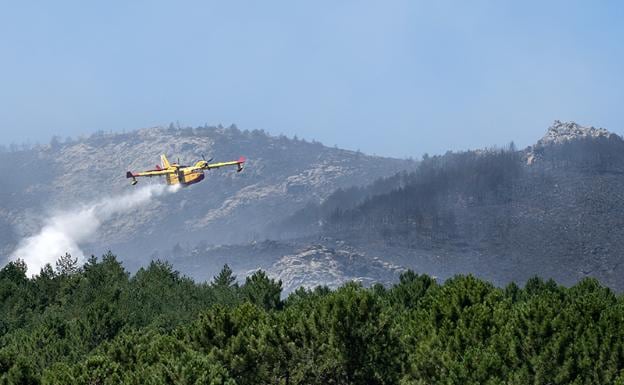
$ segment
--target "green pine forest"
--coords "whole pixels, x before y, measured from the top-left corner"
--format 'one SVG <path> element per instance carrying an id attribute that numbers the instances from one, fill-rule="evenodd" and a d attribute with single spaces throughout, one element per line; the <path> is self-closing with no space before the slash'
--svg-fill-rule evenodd
<path id="1" fill-rule="evenodd" d="M 457 276 L 441 284 L 429 276 L 407 271 L 393 287 L 365 287 L 351 282 L 334 291 L 322 286 L 312 290 L 300 289 L 283 298 L 280 284 L 259 270 L 239 284 L 227 265 L 211 282 L 197 283 L 175 271 L 169 263 L 157 261 L 131 275 L 113 254 L 109 253 L 100 258 L 93 257 L 81 268 L 69 254 L 59 259 L 54 267 L 48 265 L 36 277 L 28 279 L 24 262 L 10 262 L 0 270 L 0 383 L 8 384 L 428 384 L 624 384 L 624 298 L 588 278 L 569 288 L 535 277 L 521 287 L 513 283 L 502 289 L 472 276 Z"/>

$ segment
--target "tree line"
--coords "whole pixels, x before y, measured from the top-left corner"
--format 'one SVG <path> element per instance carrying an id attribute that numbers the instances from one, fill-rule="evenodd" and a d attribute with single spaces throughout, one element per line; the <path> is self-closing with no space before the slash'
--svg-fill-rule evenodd
<path id="1" fill-rule="evenodd" d="M 406 271 L 392 288 L 377 285 L 367 288 L 351 282 L 334 291 L 324 287 L 298 290 L 282 299 L 281 284 L 259 270 L 239 284 L 228 265 L 211 282 L 197 283 L 179 274 L 169 263 L 156 261 L 131 276 L 111 252 L 98 259 L 92 258 L 81 268 L 71 256 L 62 257 L 54 268 L 48 265 L 36 276 L 28 279 L 23 261 L 10 262 L 0 270 L 0 384 L 440 384 L 624 384 L 624 298 L 601 286 L 597 281 L 588 278 L 569 288 L 533 277 L 522 288 L 513 283 L 501 289 L 472 276 L 457 276 L 441 284 L 429 276 Z"/>

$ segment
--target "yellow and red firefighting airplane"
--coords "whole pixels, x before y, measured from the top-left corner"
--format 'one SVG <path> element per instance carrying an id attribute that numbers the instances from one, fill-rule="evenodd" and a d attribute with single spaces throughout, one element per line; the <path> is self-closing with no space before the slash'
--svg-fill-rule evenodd
<path id="1" fill-rule="evenodd" d="M 237 166 L 237 172 L 243 171 L 243 166 L 246 160 L 243 156 L 236 161 L 232 161 L 216 163 L 210 163 L 212 159 L 206 160 L 202 155 L 202 160 L 198 161 L 192 166 L 186 166 L 175 163 L 170 164 L 164 153 L 161 157 L 162 166 L 157 165 L 155 169 L 136 173 L 128 171 L 126 175 L 127 178 L 132 178 L 131 184 L 134 185 L 138 184 L 137 177 L 144 177 L 165 176 L 167 185 L 175 185 L 179 184 L 186 186 L 200 182 L 205 178 L 204 170 L 208 170 L 218 168 L 229 166 Z"/>

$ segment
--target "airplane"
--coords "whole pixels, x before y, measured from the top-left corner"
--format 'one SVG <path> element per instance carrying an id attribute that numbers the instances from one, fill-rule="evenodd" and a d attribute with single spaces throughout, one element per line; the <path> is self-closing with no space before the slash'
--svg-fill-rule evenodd
<path id="1" fill-rule="evenodd" d="M 155 169 L 134 173 L 129 170 L 126 174 L 126 178 L 132 178 L 131 184 L 135 186 L 138 182 L 137 177 L 143 177 L 165 176 L 166 183 L 169 185 L 175 185 L 179 184 L 183 186 L 188 186 L 200 182 L 205 178 L 204 171 L 229 166 L 237 166 L 237 172 L 241 172 L 246 159 L 242 157 L 235 161 L 222 162 L 218 163 L 210 163 L 213 159 L 206 160 L 202 154 L 202 159 L 191 166 L 180 165 L 179 163 L 170 163 L 164 153 L 161 157 L 161 165 L 156 165 Z"/>

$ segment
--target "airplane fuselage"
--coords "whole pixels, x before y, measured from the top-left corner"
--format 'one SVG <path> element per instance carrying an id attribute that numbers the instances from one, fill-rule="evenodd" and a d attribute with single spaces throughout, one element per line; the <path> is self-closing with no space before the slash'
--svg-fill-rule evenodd
<path id="1" fill-rule="evenodd" d="M 175 185 L 180 184 L 186 186 L 201 182 L 205 177 L 204 170 L 198 170 L 193 167 L 182 167 L 177 170 L 177 172 L 165 175 L 165 180 L 168 185 Z"/>

